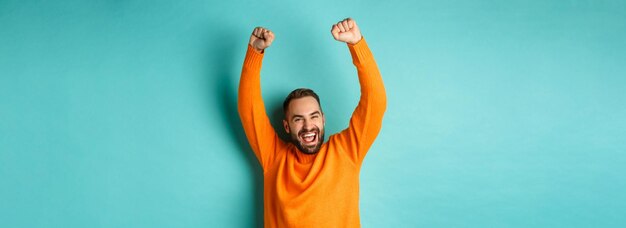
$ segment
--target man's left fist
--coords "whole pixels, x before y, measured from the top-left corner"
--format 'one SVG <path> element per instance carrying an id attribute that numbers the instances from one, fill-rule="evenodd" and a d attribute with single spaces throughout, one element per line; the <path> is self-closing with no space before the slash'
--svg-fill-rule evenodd
<path id="1" fill-rule="evenodd" d="M 355 44 L 361 40 L 362 36 L 360 31 L 355 21 L 351 18 L 347 18 L 343 20 L 332 26 L 331 33 L 335 40 L 352 44 Z"/>

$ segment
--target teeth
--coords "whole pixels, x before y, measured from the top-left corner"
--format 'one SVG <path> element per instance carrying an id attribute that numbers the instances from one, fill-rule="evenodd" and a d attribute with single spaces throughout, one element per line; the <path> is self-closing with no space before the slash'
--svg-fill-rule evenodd
<path id="1" fill-rule="evenodd" d="M 312 132 L 308 133 L 302 134 L 302 137 L 304 141 L 308 143 L 313 142 L 314 138 L 315 140 L 316 134 L 315 132 Z"/>

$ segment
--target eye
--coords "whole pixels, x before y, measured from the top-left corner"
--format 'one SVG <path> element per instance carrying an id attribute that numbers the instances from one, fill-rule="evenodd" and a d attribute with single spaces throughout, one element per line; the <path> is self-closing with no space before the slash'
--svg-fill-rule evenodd
<path id="1" fill-rule="evenodd" d="M 303 119 L 299 118 L 296 118 L 295 117 L 294 122 L 299 122 Z"/>
<path id="2" fill-rule="evenodd" d="M 313 119 L 316 119 L 320 116 L 315 115 L 315 116 L 310 117 Z"/>

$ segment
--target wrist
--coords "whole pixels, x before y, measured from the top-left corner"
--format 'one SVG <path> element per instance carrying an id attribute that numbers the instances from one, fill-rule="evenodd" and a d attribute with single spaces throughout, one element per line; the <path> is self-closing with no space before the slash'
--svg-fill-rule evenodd
<path id="1" fill-rule="evenodd" d="M 356 39 L 352 41 L 346 42 L 352 45 L 354 45 L 358 43 L 358 42 L 362 40 L 362 36 L 359 36 L 358 39 Z"/>
<path id="2" fill-rule="evenodd" d="M 252 49 L 256 52 L 259 53 L 263 53 L 264 49 L 260 49 L 251 44 L 248 45 L 252 48 L 250 49 Z"/>
<path id="3" fill-rule="evenodd" d="M 345 42 L 350 45 L 355 45 L 360 42 L 363 38 L 364 37 L 360 36 L 359 39 L 355 39 L 354 41 Z"/>

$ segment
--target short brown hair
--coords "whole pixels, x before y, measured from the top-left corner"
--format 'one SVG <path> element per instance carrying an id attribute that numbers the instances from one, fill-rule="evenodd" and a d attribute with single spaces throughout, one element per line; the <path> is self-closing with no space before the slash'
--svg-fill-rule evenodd
<path id="1" fill-rule="evenodd" d="M 287 110 L 288 106 L 291 101 L 291 100 L 300 98 L 308 96 L 315 98 L 318 103 L 320 107 L 320 112 L 321 110 L 321 103 L 319 97 L 313 90 L 306 88 L 300 88 L 293 90 L 285 99 L 283 105 L 283 110 L 285 114 Z"/>

